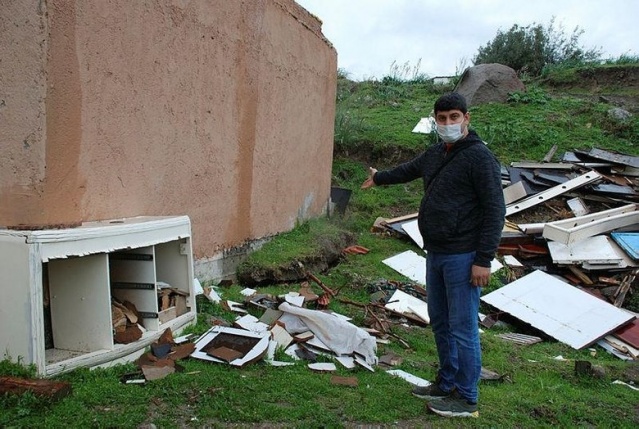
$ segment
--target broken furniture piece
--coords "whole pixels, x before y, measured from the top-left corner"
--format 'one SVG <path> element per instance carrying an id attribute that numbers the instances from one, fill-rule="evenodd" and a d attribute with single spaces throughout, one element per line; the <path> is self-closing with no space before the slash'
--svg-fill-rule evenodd
<path id="1" fill-rule="evenodd" d="M 639 212 L 636 204 L 629 204 L 624 206 L 598 212 L 583 216 L 546 223 L 543 229 L 543 237 L 547 239 L 559 242 L 566 245 L 598 234 L 608 232 L 620 228 L 639 223 Z"/>
<path id="2" fill-rule="evenodd" d="M 558 340 L 567 344 L 576 349 L 581 349 L 591 344 L 620 327 L 633 320 L 635 316 L 572 286 L 542 271 L 537 270 L 482 297 L 482 301 L 525 322 Z"/>
<path id="3" fill-rule="evenodd" d="M 191 355 L 192 357 L 213 362 L 222 363 L 227 363 L 233 366 L 242 367 L 247 364 L 255 362 L 263 358 L 268 350 L 270 336 L 270 332 L 253 332 L 241 329 L 218 326 L 214 326 L 202 336 L 195 344 L 195 350 Z"/>
<path id="4" fill-rule="evenodd" d="M 173 217 L 141 217 L 85 223 L 76 228 L 35 230 L 0 230 L 0 297 L 5 309 L 0 315 L 0 347 L 11 359 L 34 365 L 39 375 L 51 376 L 83 366 L 91 367 L 108 363 L 117 359 L 134 360 L 168 328 L 175 332 L 195 321 L 196 310 L 193 292 L 193 272 L 190 219 L 185 216 Z M 126 344 L 114 343 L 111 306 L 112 298 L 133 303 L 140 319 L 137 323 L 143 327 L 141 338 Z M 164 321 L 159 318 L 158 283 L 168 283 L 182 294 L 187 302 L 174 317 Z"/>

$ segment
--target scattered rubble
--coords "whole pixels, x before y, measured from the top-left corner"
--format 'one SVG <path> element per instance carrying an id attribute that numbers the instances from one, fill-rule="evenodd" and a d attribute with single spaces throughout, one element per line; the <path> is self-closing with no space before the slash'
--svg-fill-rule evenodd
<path id="1" fill-rule="evenodd" d="M 502 169 L 507 218 L 497 257 L 506 267 L 498 272 L 506 285 L 482 297 L 483 301 L 499 311 L 492 322 L 505 313 L 538 328 L 543 333 L 577 348 L 583 348 L 596 343 L 619 356 L 635 359 L 639 343 L 639 326 L 634 322 L 638 305 L 623 307 L 628 298 L 637 292 L 633 289 L 639 268 L 639 157 L 597 149 L 578 150 L 564 154 L 560 162 L 550 162 L 557 148 L 553 148 L 542 162 L 518 162 Z M 393 219 L 378 218 L 372 228 L 373 232 L 411 237 L 421 249 L 421 238 L 415 235 L 416 213 Z M 424 285 L 425 279 L 423 257 L 410 251 L 382 261 L 408 277 Z M 510 287 L 518 290 L 511 296 L 507 296 Z M 527 288 L 526 297 L 522 296 L 522 287 Z M 502 267 L 493 267 L 493 273 Z"/>
<path id="2" fill-rule="evenodd" d="M 520 162 L 503 169 L 504 194 L 507 200 L 507 218 L 496 260 L 491 270 L 504 281 L 504 286 L 482 296 L 482 301 L 496 312 L 477 318 L 486 329 L 500 323 L 500 317 L 507 315 L 537 329 L 539 336 L 513 332 L 500 334 L 499 338 L 517 345 L 531 346 L 551 337 L 580 350 L 597 344 L 622 359 L 633 360 L 639 356 L 639 324 L 633 312 L 622 306 L 637 292 L 633 289 L 639 269 L 639 181 L 639 158 L 594 149 L 565 154 L 561 162 L 550 163 L 551 154 L 543 163 Z M 339 290 L 325 284 L 305 266 L 297 261 L 291 268 L 300 284 L 299 289 L 277 296 L 261 292 L 256 287 L 242 290 L 243 303 L 224 299 L 221 291 L 212 287 L 201 288 L 203 296 L 238 316 L 231 324 L 215 317 L 210 320 L 211 328 L 194 342 L 177 344 L 168 332 L 138 362 L 146 381 L 161 378 L 179 369 L 176 360 L 189 356 L 214 363 L 240 367 L 262 361 L 274 366 L 292 365 L 294 361 L 307 360 L 308 369 L 319 372 L 336 372 L 335 362 L 348 369 L 362 368 L 374 372 L 376 366 L 388 368 L 401 364 L 401 357 L 390 353 L 377 358 L 377 345 L 397 342 L 407 349 L 411 346 L 391 330 L 396 324 L 425 326 L 430 322 L 426 301 L 424 254 L 408 251 L 381 261 L 411 279 L 406 282 L 381 280 L 368 284 L 370 302 L 357 302 L 341 297 Z M 393 219 L 377 219 L 372 228 L 374 233 L 410 238 L 421 248 L 421 239 L 416 227 L 416 213 Z M 348 317 L 326 310 L 332 300 L 363 309 L 363 327 L 355 326 Z M 124 303 L 114 303 L 114 329 L 135 324 L 135 311 Z M 357 257 L 368 254 L 368 249 L 349 242 L 335 255 Z M 416 386 L 430 383 L 403 371 L 389 369 L 388 374 L 400 376 Z M 179 307 L 180 295 L 167 292 L 159 297 L 164 307 Z M 586 362 L 575 366 L 576 373 L 599 377 L 601 373 Z M 357 387 L 357 378 L 332 376 L 330 383 Z M 509 378 L 482 368 L 483 379 L 503 381 Z M 278 349 L 290 362 L 275 360 Z"/>

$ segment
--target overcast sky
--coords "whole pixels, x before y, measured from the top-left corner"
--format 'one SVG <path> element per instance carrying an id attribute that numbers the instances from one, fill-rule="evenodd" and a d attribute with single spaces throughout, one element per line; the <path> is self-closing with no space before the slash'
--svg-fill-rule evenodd
<path id="1" fill-rule="evenodd" d="M 515 24 L 522 26 L 541 23 L 545 28 L 555 16 L 555 29 L 562 27 L 567 37 L 571 35 L 576 26 L 585 31 L 579 39 L 579 45 L 587 49 L 596 48 L 602 50 L 604 58 L 617 57 L 622 54 L 639 55 L 639 1 L 634 0 L 403 0 L 295 0 L 302 6 L 321 20 L 323 33 L 336 48 L 338 55 L 338 67 L 347 71 L 351 79 L 381 78 L 390 74 L 392 63 L 402 66 L 408 63 L 411 72 L 419 65 L 419 72 L 431 77 L 454 75 L 459 68 L 472 65 L 472 60 L 480 47 L 493 39 L 499 30 L 507 31 Z"/>

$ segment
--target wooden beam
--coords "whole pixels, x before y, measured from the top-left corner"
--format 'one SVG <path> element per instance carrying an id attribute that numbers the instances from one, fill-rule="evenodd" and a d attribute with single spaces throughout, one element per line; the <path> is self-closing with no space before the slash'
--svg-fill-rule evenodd
<path id="1" fill-rule="evenodd" d="M 9 394 L 21 395 L 28 392 L 40 397 L 45 397 L 54 401 L 59 400 L 71 394 L 72 390 L 70 382 L 65 382 L 42 379 L 26 379 L 15 377 L 7 376 L 5 377 L 0 377 L 0 395 Z"/>

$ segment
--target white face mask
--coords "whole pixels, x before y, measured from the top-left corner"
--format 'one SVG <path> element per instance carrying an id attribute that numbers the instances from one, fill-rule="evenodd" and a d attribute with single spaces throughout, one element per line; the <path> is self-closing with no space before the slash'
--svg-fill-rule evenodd
<path id="1" fill-rule="evenodd" d="M 463 133 L 462 129 L 463 121 L 455 124 L 443 125 L 437 124 L 437 130 L 438 134 L 445 143 L 453 143 L 459 140 L 463 137 Z"/>

